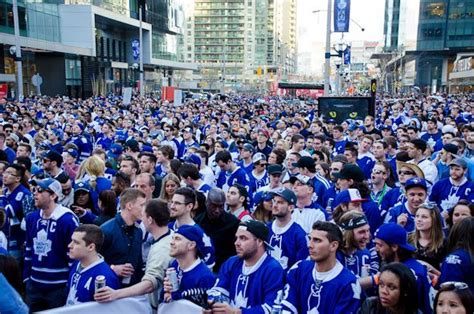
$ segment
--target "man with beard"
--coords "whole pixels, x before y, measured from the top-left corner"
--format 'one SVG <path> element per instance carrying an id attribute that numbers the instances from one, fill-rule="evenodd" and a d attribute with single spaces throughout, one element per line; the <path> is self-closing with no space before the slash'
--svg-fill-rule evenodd
<path id="1" fill-rule="evenodd" d="M 467 170 L 467 164 L 465 160 L 461 158 L 455 158 L 449 165 L 449 178 L 442 179 L 435 184 L 430 195 L 430 201 L 434 201 L 442 211 L 446 212 L 454 207 L 462 198 L 470 202 L 474 202 L 474 183 L 466 178 Z"/>
<path id="2" fill-rule="evenodd" d="M 427 184 L 425 180 L 417 177 L 408 180 L 405 184 L 405 192 L 407 201 L 401 204 L 390 209 L 385 218 L 386 223 L 392 222 L 401 225 L 409 233 L 415 231 L 415 225 L 414 221 L 416 212 L 419 206 L 423 204 L 427 198 Z"/>
<path id="3" fill-rule="evenodd" d="M 306 234 L 302 227 L 292 219 L 291 213 L 296 203 L 296 196 L 294 192 L 286 188 L 282 188 L 273 192 L 272 214 L 275 219 L 270 225 L 269 235 L 269 243 L 274 250 L 270 251 L 272 256 L 279 261 L 284 270 L 286 270 L 290 268 L 298 261 L 306 259 L 308 255 L 307 247 Z"/>
<path id="4" fill-rule="evenodd" d="M 271 249 L 266 241 L 269 235 L 267 226 L 261 222 L 252 220 L 245 223 L 240 224 L 235 237 L 235 246 L 237 255 L 230 258 L 222 265 L 216 284 L 211 290 L 220 292 L 224 297 L 229 299 L 230 303 L 218 302 L 213 304 L 212 309 L 214 313 L 240 313 L 239 309 L 251 312 L 270 312 L 279 291 L 283 288 L 285 272 L 277 261 L 267 253 L 267 249 Z"/>
<path id="5" fill-rule="evenodd" d="M 287 275 L 287 283 L 284 290 L 284 295 L 282 303 L 283 310 L 292 313 L 355 313 L 360 305 L 360 298 L 361 288 L 355 275 L 347 269 L 337 260 L 336 255 L 337 251 L 341 248 L 343 239 L 342 234 L 338 226 L 332 223 L 317 221 L 312 227 L 309 242 L 309 255 L 311 260 L 300 261 L 291 268 Z"/>
<path id="6" fill-rule="evenodd" d="M 62 197 L 61 184 L 52 178 L 33 181 L 34 191 L 34 200 L 37 210 L 29 214 L 26 218 L 26 235 L 25 262 L 23 276 L 26 283 L 26 292 L 27 302 L 33 312 L 64 306 L 67 296 L 67 284 L 69 272 L 69 266 L 72 262 L 68 255 L 68 246 L 74 231 L 79 224 L 78 219 L 71 210 L 57 203 L 58 199 Z"/>
<path id="7" fill-rule="evenodd" d="M 224 210 L 226 199 L 226 194 L 221 189 L 213 188 L 209 192 L 206 201 L 206 211 L 196 217 L 195 221 L 212 240 L 216 253 L 214 271 L 217 272 L 224 261 L 233 255 L 235 255 L 235 247 L 228 244 L 233 242 L 240 221 L 234 216 Z"/>
<path id="8" fill-rule="evenodd" d="M 423 313 L 432 313 L 431 302 L 434 298 L 434 290 L 430 283 L 426 267 L 419 263 L 413 256 L 416 249 L 411 245 L 407 241 L 408 236 L 406 231 L 399 225 L 392 223 L 385 223 L 377 231 L 375 235 L 375 244 L 376 250 L 380 257 L 382 262 L 388 263 L 395 262 L 399 262 L 411 269 L 415 276 L 417 282 L 418 296 L 420 297 L 419 308 Z"/>

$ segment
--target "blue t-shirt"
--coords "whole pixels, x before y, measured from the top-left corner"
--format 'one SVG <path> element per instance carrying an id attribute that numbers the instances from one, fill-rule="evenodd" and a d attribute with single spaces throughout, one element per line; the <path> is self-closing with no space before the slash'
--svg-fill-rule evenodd
<path id="1" fill-rule="evenodd" d="M 337 262 L 334 268 L 328 272 L 319 274 L 316 270 L 314 261 L 305 260 L 297 263 L 288 271 L 287 278 L 287 283 L 284 290 L 282 305 L 284 310 L 294 314 L 301 313 L 356 313 L 360 305 L 361 288 L 355 275 L 350 271 L 342 266 L 340 262 Z"/>
<path id="2" fill-rule="evenodd" d="M 71 268 L 68 283 L 68 295 L 66 305 L 73 305 L 90 301 L 94 301 L 95 287 L 95 278 L 100 275 L 105 276 L 106 286 L 115 289 L 120 288 L 118 277 L 111 269 L 100 256 L 99 260 L 85 268 L 80 268 L 80 262 L 76 261 Z"/>

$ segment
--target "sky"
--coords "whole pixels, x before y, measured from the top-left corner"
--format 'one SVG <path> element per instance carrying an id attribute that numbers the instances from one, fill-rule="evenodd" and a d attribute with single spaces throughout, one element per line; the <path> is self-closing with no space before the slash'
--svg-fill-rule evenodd
<path id="1" fill-rule="evenodd" d="M 385 0 L 351 0 L 351 18 L 365 29 L 363 33 L 355 23 L 351 21 L 350 30 L 346 37 L 351 40 L 383 40 L 383 30 L 384 12 Z M 298 0 L 298 23 L 300 28 L 311 28 L 315 22 L 324 26 L 324 29 L 317 31 L 314 35 L 321 41 L 325 42 L 325 33 L 327 1 L 325 0 Z M 316 10 L 322 10 L 325 12 L 311 13 Z M 305 38 L 300 39 L 305 40 Z"/>
<path id="2" fill-rule="evenodd" d="M 321 73 L 324 60 L 324 56 L 326 32 L 327 0 L 298 0 L 298 51 L 299 55 L 307 55 L 299 58 L 299 61 L 306 65 L 311 63 L 310 67 L 305 66 L 300 68 L 305 74 L 317 73 Z M 351 22 L 349 32 L 344 34 L 344 41 L 350 43 L 368 41 L 378 41 L 383 43 L 383 29 L 385 0 L 351 0 Z M 331 44 L 341 39 L 341 33 L 335 33 L 331 35 Z M 311 13 L 320 9 L 323 12 Z M 364 28 L 363 32 L 357 24 Z"/>

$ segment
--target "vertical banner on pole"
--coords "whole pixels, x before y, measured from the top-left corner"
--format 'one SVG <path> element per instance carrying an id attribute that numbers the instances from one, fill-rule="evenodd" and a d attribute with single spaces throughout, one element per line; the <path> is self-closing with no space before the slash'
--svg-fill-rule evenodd
<path id="1" fill-rule="evenodd" d="M 350 65 L 351 63 L 351 46 L 347 46 L 347 47 L 344 52 L 343 54 L 344 58 L 344 65 Z"/>
<path id="2" fill-rule="evenodd" d="M 349 30 L 350 12 L 350 0 L 335 0 L 334 3 L 334 32 L 348 32 Z"/>
<path id="3" fill-rule="evenodd" d="M 131 43 L 133 58 L 136 62 L 139 59 L 140 55 L 140 44 L 139 40 L 135 39 L 131 41 Z"/>

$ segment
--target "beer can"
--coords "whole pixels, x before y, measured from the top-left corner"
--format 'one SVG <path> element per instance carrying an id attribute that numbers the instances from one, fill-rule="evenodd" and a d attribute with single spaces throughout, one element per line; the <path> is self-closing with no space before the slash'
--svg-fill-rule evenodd
<path id="1" fill-rule="evenodd" d="M 166 274 L 172 286 L 172 292 L 174 292 L 179 290 L 179 284 L 176 269 L 173 267 L 171 267 L 167 269 Z"/>
<path id="2" fill-rule="evenodd" d="M 95 282 L 95 291 L 96 291 L 106 286 L 106 280 L 105 276 L 101 275 L 97 276 L 96 275 Z"/>
<path id="3" fill-rule="evenodd" d="M 359 276 L 363 277 L 361 278 L 366 277 L 370 275 L 370 265 L 362 265 L 361 270 L 361 275 Z"/>

